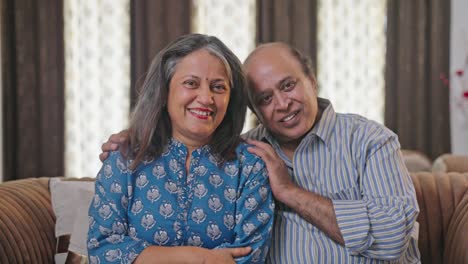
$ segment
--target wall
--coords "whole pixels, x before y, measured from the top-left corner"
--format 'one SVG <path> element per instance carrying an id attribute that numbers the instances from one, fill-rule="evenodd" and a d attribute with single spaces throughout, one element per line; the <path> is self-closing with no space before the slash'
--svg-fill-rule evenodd
<path id="1" fill-rule="evenodd" d="M 451 15 L 451 29 L 450 80 L 451 137 L 452 153 L 468 155 L 468 98 L 463 97 L 463 92 L 468 92 L 468 16 L 465 15 L 468 8 L 468 0 L 452 0 Z M 464 70 L 462 77 L 456 72 L 460 70 Z"/>

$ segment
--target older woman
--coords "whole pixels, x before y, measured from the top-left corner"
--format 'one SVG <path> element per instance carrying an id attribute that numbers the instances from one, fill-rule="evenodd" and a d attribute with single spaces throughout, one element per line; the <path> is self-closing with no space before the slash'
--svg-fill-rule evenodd
<path id="1" fill-rule="evenodd" d="M 248 263 L 264 262 L 270 239 L 274 206 L 267 178 L 265 164 L 259 157 L 247 151 L 247 146 L 239 137 L 243 125 L 246 108 L 246 83 L 239 59 L 220 41 L 214 37 L 197 34 L 182 36 L 157 54 L 150 68 L 133 114 L 126 144 L 117 152 L 111 152 L 97 176 L 95 194 L 89 210 L 90 226 L 88 237 L 89 259 L 91 263 L 117 262 L 158 263 Z"/>

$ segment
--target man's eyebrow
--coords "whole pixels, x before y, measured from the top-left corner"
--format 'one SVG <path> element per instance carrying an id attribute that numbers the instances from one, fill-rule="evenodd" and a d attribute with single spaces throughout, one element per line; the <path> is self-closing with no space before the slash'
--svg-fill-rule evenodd
<path id="1" fill-rule="evenodd" d="M 286 82 L 295 79 L 291 76 L 286 76 L 286 77 L 282 79 L 278 82 L 278 86 L 279 88 L 283 86 Z"/>
<path id="2" fill-rule="evenodd" d="M 255 100 L 257 100 L 263 96 L 267 94 L 271 94 L 271 91 L 269 90 L 265 91 L 263 91 L 255 94 Z"/>

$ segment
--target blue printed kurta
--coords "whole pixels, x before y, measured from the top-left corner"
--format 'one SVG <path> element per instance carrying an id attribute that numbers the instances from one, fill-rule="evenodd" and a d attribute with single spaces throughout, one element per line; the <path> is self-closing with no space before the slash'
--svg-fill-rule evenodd
<path id="1" fill-rule="evenodd" d="M 90 263 L 103 263 L 107 262 L 124 263 L 131 263 L 144 248 L 151 245 L 172 246 L 197 246 L 207 248 L 240 247 L 251 246 L 253 251 L 247 256 L 237 259 L 237 263 L 263 263 L 268 249 L 273 220 L 274 203 L 268 182 L 265 164 L 259 157 L 247 152 L 247 145 L 242 143 L 236 148 L 237 158 L 220 165 L 214 155 L 210 155 L 210 147 L 205 146 L 192 152 L 192 157 L 188 174 L 185 165 L 188 149 L 181 143 L 172 139 L 159 159 L 142 162 L 133 172 L 128 169 L 130 162 L 125 160 L 119 152 L 111 152 L 97 176 L 95 195 L 89 210 L 90 226 L 88 237 L 88 249 Z"/>

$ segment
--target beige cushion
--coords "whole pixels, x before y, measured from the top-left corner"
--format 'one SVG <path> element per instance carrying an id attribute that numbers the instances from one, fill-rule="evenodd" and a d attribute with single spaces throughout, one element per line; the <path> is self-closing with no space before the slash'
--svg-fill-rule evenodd
<path id="1" fill-rule="evenodd" d="M 70 240 L 70 244 L 68 250 L 73 252 L 79 255 L 87 256 L 87 236 L 89 225 L 88 214 L 89 206 L 94 194 L 94 190 L 89 190 L 84 188 L 78 190 L 78 194 L 83 200 L 77 205 L 76 210 L 76 216 L 72 231 L 72 234 Z"/>
<path id="2" fill-rule="evenodd" d="M 87 231 L 82 231 L 81 226 L 88 224 L 87 211 L 94 192 L 94 182 L 84 181 L 69 181 L 56 178 L 52 178 L 50 182 L 51 202 L 54 213 L 56 217 L 55 234 L 57 241 L 57 250 L 55 256 L 55 263 L 61 264 L 65 262 L 68 255 L 68 244 L 70 241 L 74 241 L 75 249 L 79 249 L 83 243 L 86 244 L 86 239 Z M 84 223 L 77 224 L 77 221 L 84 221 Z M 76 233 L 72 234 L 76 227 Z M 77 238 L 72 238 L 74 234 Z M 79 234 L 79 232 L 83 232 L 84 234 Z M 70 240 L 65 238 L 69 238 L 71 236 Z"/>

